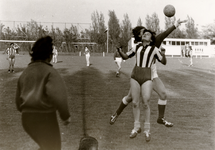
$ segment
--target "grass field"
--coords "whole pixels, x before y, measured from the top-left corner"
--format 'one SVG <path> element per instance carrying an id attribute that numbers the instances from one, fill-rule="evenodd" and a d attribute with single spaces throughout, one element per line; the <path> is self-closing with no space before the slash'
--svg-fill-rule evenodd
<path id="1" fill-rule="evenodd" d="M 122 64 L 122 72 L 119 78 L 115 77 L 116 66 L 113 61 L 113 57 L 105 57 L 95 56 L 90 58 L 92 66 L 86 68 L 85 57 L 72 56 L 68 55 L 59 55 L 59 62 L 53 65 L 62 76 L 66 84 L 68 93 L 68 98 L 72 121 L 68 126 L 63 126 L 60 121 L 60 127 L 62 135 L 62 150 L 78 150 L 79 141 L 85 132 L 89 135 L 95 137 L 99 143 L 99 150 L 215 150 L 215 58 L 206 58 L 200 59 L 194 58 L 194 67 L 188 67 L 189 60 L 184 58 L 168 58 L 168 64 L 165 66 L 158 64 L 158 74 L 166 87 L 168 96 L 168 104 L 166 110 L 166 119 L 174 123 L 174 127 L 168 128 L 162 125 L 156 123 L 157 115 L 157 103 L 158 97 L 155 92 L 152 93 L 151 102 L 151 141 L 146 144 L 143 132 L 134 139 L 129 139 L 129 135 L 133 127 L 133 118 L 131 104 L 126 108 L 113 126 L 109 124 L 110 117 L 117 108 L 121 100 L 127 93 L 129 89 L 129 77 L 134 64 L 134 59 L 128 60 Z M 7 74 L 8 63 L 6 59 L 6 55 L 0 54 L 0 146 L 0 150 L 37 150 L 39 147 L 24 131 L 21 124 L 21 114 L 16 110 L 15 103 L 15 96 L 17 80 L 20 75 L 30 61 L 29 55 L 20 55 L 16 56 L 15 74 Z M 141 119 L 143 124 L 143 113 Z"/>

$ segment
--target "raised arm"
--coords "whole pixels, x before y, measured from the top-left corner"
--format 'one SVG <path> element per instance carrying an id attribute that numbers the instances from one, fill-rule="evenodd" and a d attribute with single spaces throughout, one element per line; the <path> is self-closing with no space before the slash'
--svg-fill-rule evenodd
<path id="1" fill-rule="evenodd" d="M 171 31 L 173 31 L 182 23 L 186 22 L 187 20 L 180 21 L 180 18 L 176 23 L 165 31 L 156 36 L 155 46 L 158 48 L 159 48 L 164 39 L 171 33 L 173 32 Z"/>

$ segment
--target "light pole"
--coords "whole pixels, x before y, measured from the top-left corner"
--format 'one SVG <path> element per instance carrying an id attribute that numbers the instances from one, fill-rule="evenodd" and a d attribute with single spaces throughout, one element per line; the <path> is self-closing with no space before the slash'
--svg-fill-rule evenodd
<path id="1" fill-rule="evenodd" d="M 108 28 L 103 32 L 107 34 L 107 54 L 108 52 L 108 39 L 109 29 Z"/>
<path id="2" fill-rule="evenodd" d="M 106 31 L 107 29 L 107 54 L 108 52 L 108 41 L 109 29 L 107 27 Z"/>

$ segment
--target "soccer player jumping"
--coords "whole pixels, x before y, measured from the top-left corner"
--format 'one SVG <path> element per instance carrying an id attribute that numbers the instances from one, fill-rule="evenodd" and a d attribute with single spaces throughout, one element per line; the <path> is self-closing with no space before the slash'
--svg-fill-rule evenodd
<path id="1" fill-rule="evenodd" d="M 173 125 L 173 123 L 166 121 L 164 117 L 165 109 L 167 102 L 166 98 L 167 98 L 166 94 L 166 90 L 164 85 L 160 78 L 158 77 L 157 73 L 156 64 L 154 63 L 151 67 L 152 72 L 153 86 L 153 90 L 159 95 L 158 106 L 159 113 L 157 121 L 157 123 L 162 124 L 163 124 L 167 127 L 172 127 Z M 110 119 L 110 123 L 111 125 L 114 124 L 117 118 L 128 104 L 131 102 L 132 102 L 131 92 L 129 89 L 129 94 L 124 97 L 123 97 L 122 101 L 116 111 L 111 117 Z M 168 29 L 164 32 L 156 36 L 155 45 L 156 47 L 160 47 L 161 44 L 164 39 L 174 30 L 182 23 L 187 22 L 185 21 L 187 20 L 183 21 L 178 20 L 175 25 L 174 25 Z M 141 28 L 144 29 L 146 29 L 143 27 L 136 27 L 137 30 L 133 30 L 133 33 L 136 38 L 135 39 L 136 42 L 140 42 L 140 38 L 138 36 L 140 33 Z M 139 133 L 136 131 L 131 133 L 130 138 L 134 138 Z"/>

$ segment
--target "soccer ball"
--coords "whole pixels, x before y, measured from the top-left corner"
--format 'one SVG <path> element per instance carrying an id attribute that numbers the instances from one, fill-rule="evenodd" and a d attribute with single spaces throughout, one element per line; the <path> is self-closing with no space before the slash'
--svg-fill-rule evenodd
<path id="1" fill-rule="evenodd" d="M 173 17 L 174 16 L 176 11 L 175 10 L 174 6 L 170 5 L 166 5 L 163 10 L 163 11 L 165 15 L 165 16 L 169 17 Z"/>

